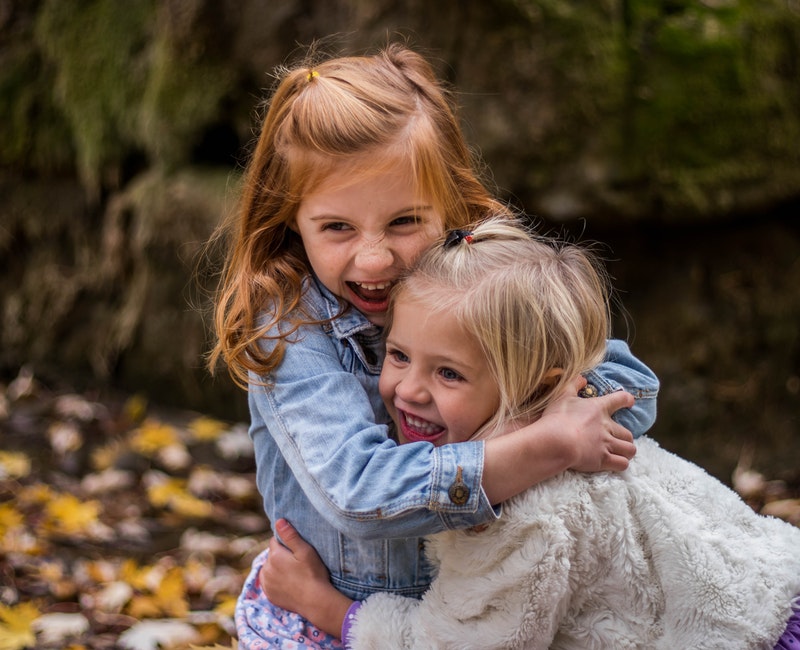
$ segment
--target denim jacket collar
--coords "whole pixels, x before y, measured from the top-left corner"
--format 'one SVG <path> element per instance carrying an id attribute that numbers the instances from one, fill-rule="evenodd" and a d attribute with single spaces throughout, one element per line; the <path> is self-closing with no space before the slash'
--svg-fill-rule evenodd
<path id="1" fill-rule="evenodd" d="M 323 316 L 331 320 L 324 326 L 326 330 L 339 340 L 349 338 L 362 333 L 369 337 L 381 335 L 382 329 L 369 321 L 363 314 L 353 307 L 346 308 L 342 314 L 340 300 L 321 283 L 316 276 L 310 275 L 307 282 L 313 282 L 322 300 L 322 304 L 318 305 L 323 311 Z"/>

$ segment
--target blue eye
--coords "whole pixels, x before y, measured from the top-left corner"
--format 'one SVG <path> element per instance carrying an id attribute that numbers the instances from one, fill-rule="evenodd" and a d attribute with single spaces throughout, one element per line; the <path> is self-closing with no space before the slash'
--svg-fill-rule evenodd
<path id="1" fill-rule="evenodd" d="M 387 355 L 399 363 L 407 363 L 409 360 L 408 356 L 402 352 L 398 350 L 394 349 L 395 350 L 388 350 Z"/>
<path id="2" fill-rule="evenodd" d="M 439 372 L 444 379 L 448 381 L 456 381 L 464 379 L 460 374 L 453 370 L 448 368 L 442 368 Z"/>

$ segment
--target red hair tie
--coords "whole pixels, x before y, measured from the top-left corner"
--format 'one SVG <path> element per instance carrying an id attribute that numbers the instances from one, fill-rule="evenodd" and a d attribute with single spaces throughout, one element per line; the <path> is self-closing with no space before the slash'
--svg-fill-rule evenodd
<path id="1" fill-rule="evenodd" d="M 449 232 L 443 244 L 444 248 L 449 248 L 458 245 L 462 240 L 469 244 L 473 242 L 473 234 L 471 231 L 455 229 Z"/>

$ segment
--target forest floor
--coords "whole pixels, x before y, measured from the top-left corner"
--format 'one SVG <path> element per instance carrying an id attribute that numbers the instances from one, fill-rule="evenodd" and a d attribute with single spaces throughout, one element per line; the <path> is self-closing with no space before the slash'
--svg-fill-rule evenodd
<path id="1" fill-rule="evenodd" d="M 21 650 L 25 648 L 70 650 L 234 648 L 233 607 L 253 557 L 264 548 L 270 532 L 255 485 L 255 464 L 245 425 L 222 422 L 197 413 L 161 410 L 137 395 L 111 398 L 52 389 L 24 369 L 9 385 L 0 385 L 0 650 Z M 733 487 L 757 510 L 800 524 L 800 490 L 740 466 L 732 478 Z"/>
<path id="2" fill-rule="evenodd" d="M 195 413 L 158 409 L 136 395 L 111 399 L 50 389 L 24 371 L 0 391 L 0 650 L 20 650 L 24 648 L 81 650 L 234 647 L 233 607 L 253 557 L 264 548 L 270 532 L 256 488 L 252 447 L 244 425 L 226 423 Z"/>

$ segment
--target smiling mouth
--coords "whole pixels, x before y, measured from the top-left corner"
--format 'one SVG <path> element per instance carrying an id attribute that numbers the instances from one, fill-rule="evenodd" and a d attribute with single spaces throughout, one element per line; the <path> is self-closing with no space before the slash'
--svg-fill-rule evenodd
<path id="1" fill-rule="evenodd" d="M 400 428 L 403 435 L 406 439 L 412 442 L 417 441 L 426 441 L 431 442 L 439 438 L 446 432 L 445 428 L 423 419 L 412 415 L 404 411 L 398 410 L 398 416 Z"/>
<path id="2" fill-rule="evenodd" d="M 385 303 L 388 299 L 392 286 L 396 283 L 392 282 L 369 283 L 363 282 L 347 282 L 347 285 L 353 293 L 360 299 L 368 303 Z"/>

